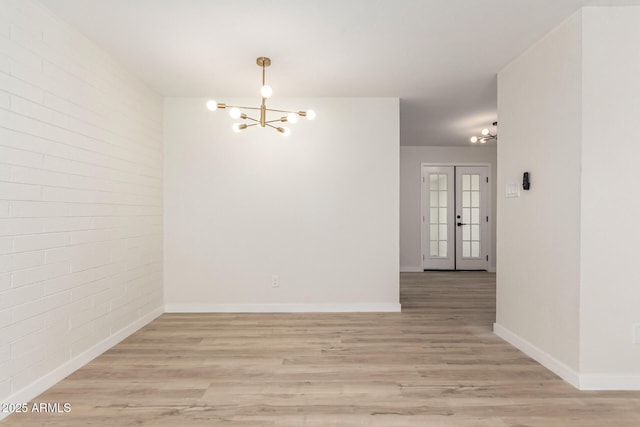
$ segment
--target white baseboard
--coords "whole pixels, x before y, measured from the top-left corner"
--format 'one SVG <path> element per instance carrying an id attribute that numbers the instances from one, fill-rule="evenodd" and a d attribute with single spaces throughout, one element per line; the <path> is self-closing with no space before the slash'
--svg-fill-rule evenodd
<path id="1" fill-rule="evenodd" d="M 366 303 L 364 304 L 169 304 L 165 305 L 165 312 L 170 313 L 309 313 L 332 312 L 401 312 L 401 305 L 397 303 Z"/>
<path id="2" fill-rule="evenodd" d="M 636 374 L 580 374 L 580 390 L 615 391 L 640 391 L 640 375 Z"/>
<path id="3" fill-rule="evenodd" d="M 413 267 L 402 266 L 400 267 L 400 271 L 401 273 L 410 272 L 423 272 L 424 270 L 420 267 Z"/>
<path id="4" fill-rule="evenodd" d="M 494 333 L 535 360 L 570 384 L 580 390 L 601 391 L 640 391 L 640 374 L 634 373 L 626 374 L 610 373 L 580 374 L 563 363 L 554 358 L 547 353 L 500 325 L 494 322 Z"/>
<path id="5" fill-rule="evenodd" d="M 4 400 L 5 403 L 21 403 L 30 401 L 66 377 L 74 372 L 137 331 L 152 321 L 163 313 L 163 308 L 159 307 L 128 326 L 113 334 L 109 337 L 82 353 L 68 361 L 24 388 L 18 391 Z M 0 412 L 0 420 L 11 414 Z"/>
<path id="6" fill-rule="evenodd" d="M 556 359 L 541 349 L 525 340 L 497 323 L 494 323 L 493 329 L 495 334 L 533 359 L 557 375 L 565 381 L 580 390 L 580 374 L 562 362 Z"/>

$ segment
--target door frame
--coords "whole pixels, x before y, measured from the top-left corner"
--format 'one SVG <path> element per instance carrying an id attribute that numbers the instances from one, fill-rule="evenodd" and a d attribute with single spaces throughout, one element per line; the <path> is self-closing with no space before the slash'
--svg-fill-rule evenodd
<path id="1" fill-rule="evenodd" d="M 427 162 L 421 162 L 420 169 L 420 246 L 421 250 L 420 259 L 420 271 L 424 271 L 424 262 L 426 255 L 425 239 L 424 238 L 426 224 L 422 218 L 426 218 L 424 194 L 425 194 L 424 187 L 425 186 L 424 167 L 487 167 L 487 178 L 492 179 L 492 167 L 491 163 L 473 162 L 437 162 L 433 163 Z M 491 259 L 492 253 L 491 249 L 494 243 L 492 221 L 493 223 L 492 185 L 487 186 L 487 214 L 491 220 L 487 223 L 487 229 L 488 251 L 489 261 L 487 261 L 487 271 L 492 272 L 491 261 L 496 261 Z M 495 184 L 491 182 L 490 184 Z"/>

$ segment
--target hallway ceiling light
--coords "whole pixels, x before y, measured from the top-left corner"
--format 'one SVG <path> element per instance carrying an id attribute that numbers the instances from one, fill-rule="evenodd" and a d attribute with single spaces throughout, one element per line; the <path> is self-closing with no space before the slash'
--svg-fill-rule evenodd
<path id="1" fill-rule="evenodd" d="M 256 62 L 262 69 L 261 105 L 257 107 L 235 106 L 217 102 L 213 100 L 207 101 L 206 106 L 211 111 L 229 108 L 229 114 L 234 119 L 239 119 L 252 122 L 253 123 L 241 123 L 237 122 L 232 125 L 233 131 L 238 132 L 253 126 L 270 127 L 285 135 L 290 135 L 290 129 L 286 127 L 282 127 L 274 125 L 276 123 L 296 123 L 299 117 L 305 117 L 309 120 L 313 120 L 317 115 L 313 110 L 301 111 L 295 111 L 272 109 L 266 107 L 266 100 L 272 96 L 274 90 L 265 82 L 265 69 L 271 65 L 271 60 L 267 57 L 258 57 Z M 250 117 L 241 110 L 259 110 L 260 114 L 259 119 Z M 267 112 L 272 112 L 282 114 L 278 119 L 267 120 Z"/>
<path id="2" fill-rule="evenodd" d="M 470 142 L 475 144 L 476 143 L 484 144 L 488 141 L 490 140 L 497 139 L 497 131 L 493 133 L 492 134 L 488 128 L 483 128 L 480 136 L 473 136 L 470 138 Z M 492 123 L 492 127 L 496 127 L 498 123 L 497 121 Z"/>

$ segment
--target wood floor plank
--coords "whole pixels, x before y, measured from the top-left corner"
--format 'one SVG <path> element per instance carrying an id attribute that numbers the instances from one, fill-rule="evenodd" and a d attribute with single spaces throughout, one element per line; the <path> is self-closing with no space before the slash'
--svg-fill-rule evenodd
<path id="1" fill-rule="evenodd" d="M 495 314 L 495 276 L 488 273 L 460 272 L 430 272 L 401 274 L 402 313 L 244 314 L 165 314 L 38 397 L 36 402 L 70 402 L 73 410 L 67 414 L 17 413 L 5 419 L 5 426 L 218 426 L 311 426 L 556 427 L 640 426 L 640 392 L 580 392 L 491 333 Z"/>

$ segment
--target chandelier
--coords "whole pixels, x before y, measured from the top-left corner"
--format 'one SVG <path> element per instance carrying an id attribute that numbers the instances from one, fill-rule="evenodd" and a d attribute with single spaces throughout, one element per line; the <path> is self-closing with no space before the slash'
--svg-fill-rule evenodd
<path id="1" fill-rule="evenodd" d="M 470 142 L 474 144 L 480 142 L 478 143 L 484 144 L 490 140 L 497 139 L 497 133 L 491 133 L 489 129 L 487 128 L 483 128 L 480 136 L 473 136 L 470 138 Z M 497 121 L 492 123 L 492 126 L 496 127 L 498 123 Z"/>
<path id="2" fill-rule="evenodd" d="M 300 117 L 305 117 L 309 120 L 313 120 L 317 114 L 313 110 L 301 111 L 295 111 L 272 109 L 266 107 L 266 100 L 272 96 L 273 92 L 272 87 L 266 84 L 265 75 L 265 69 L 271 65 L 271 59 L 267 57 L 258 57 L 256 62 L 262 69 L 261 105 L 257 107 L 235 106 L 217 102 L 213 100 L 208 100 L 206 104 L 207 108 L 212 111 L 229 108 L 229 115 L 234 119 L 240 119 L 251 123 L 243 123 L 237 122 L 232 125 L 233 131 L 238 132 L 253 126 L 270 127 L 285 135 L 290 135 L 290 129 L 286 127 L 277 126 L 276 123 L 296 123 Z M 258 119 L 249 116 L 241 110 L 258 110 L 260 114 Z M 267 115 L 268 111 L 282 116 L 276 119 L 268 120 Z"/>

